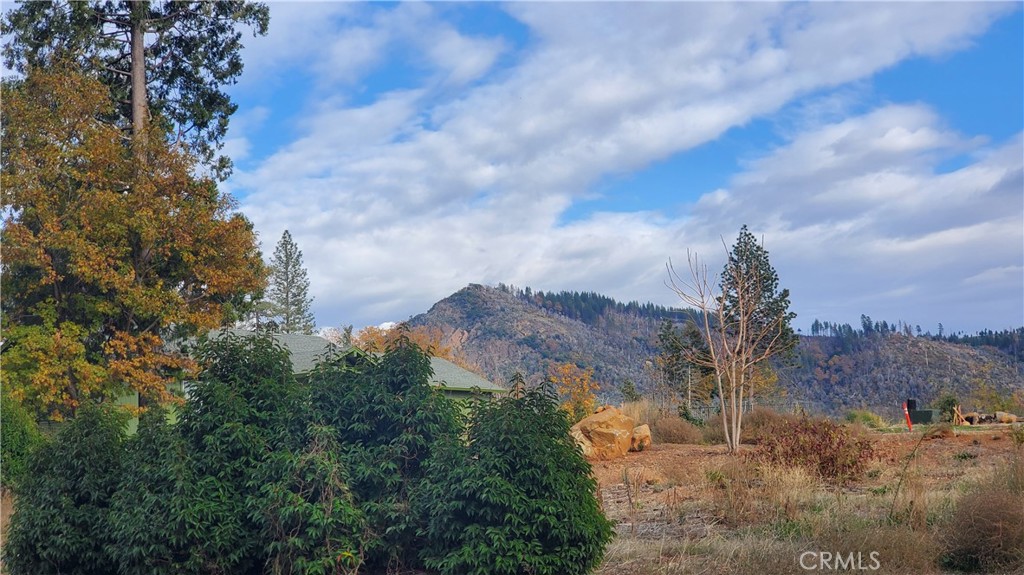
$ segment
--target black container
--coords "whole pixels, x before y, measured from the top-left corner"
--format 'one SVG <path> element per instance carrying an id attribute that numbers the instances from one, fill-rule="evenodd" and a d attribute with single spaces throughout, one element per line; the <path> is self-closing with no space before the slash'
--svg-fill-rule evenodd
<path id="1" fill-rule="evenodd" d="M 906 401 L 906 406 L 909 411 L 913 411 L 917 409 L 917 400 L 913 398 L 908 398 Z"/>

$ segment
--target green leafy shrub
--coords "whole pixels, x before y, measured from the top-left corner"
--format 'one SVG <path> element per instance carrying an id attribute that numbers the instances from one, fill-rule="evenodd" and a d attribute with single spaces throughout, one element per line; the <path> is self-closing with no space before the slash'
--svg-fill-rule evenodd
<path id="1" fill-rule="evenodd" d="M 956 396 L 945 392 L 935 403 L 935 408 L 941 412 L 941 420 L 944 422 L 953 422 L 954 409 L 961 403 Z"/>
<path id="2" fill-rule="evenodd" d="M 183 502 L 187 455 L 180 437 L 172 426 L 168 424 L 166 411 L 158 407 L 150 407 L 140 417 L 138 432 L 127 441 L 123 470 L 118 491 L 112 498 L 110 514 L 114 540 L 109 552 L 125 574 L 160 575 L 178 573 L 188 558 L 183 526 L 179 519 L 179 508 Z"/>
<path id="3" fill-rule="evenodd" d="M 183 490 L 171 504 L 181 523 L 185 546 L 189 551 L 186 571 L 196 573 L 258 573 L 269 557 L 259 512 L 264 504 L 259 495 L 264 476 L 263 466 L 273 452 L 301 450 L 308 421 L 308 402 L 301 387 L 295 383 L 288 353 L 269 338 L 225 336 L 206 344 L 198 353 L 205 369 L 195 384 L 177 425 L 187 457 Z"/>
<path id="4" fill-rule="evenodd" d="M 873 448 L 869 439 L 855 436 L 851 431 L 828 420 L 822 419 L 816 420 L 804 418 L 787 425 L 776 425 L 773 432 L 761 436 L 759 451 L 755 452 L 754 457 L 768 463 L 790 466 L 803 466 L 828 481 L 843 482 L 859 476 L 865 471 L 873 455 Z"/>
<path id="5" fill-rule="evenodd" d="M 431 372 L 429 357 L 405 336 L 398 338 L 379 360 L 372 359 L 354 366 L 339 360 L 322 364 L 311 377 L 312 402 L 320 422 L 335 428 L 342 461 L 348 470 L 352 492 L 358 506 L 366 515 L 367 535 L 364 541 L 365 566 L 371 572 L 416 566 L 422 541 L 417 534 L 427 519 L 416 513 L 411 502 L 412 493 L 424 477 L 423 465 L 438 445 L 456 441 L 461 431 L 457 406 L 428 384 Z"/>
<path id="6" fill-rule="evenodd" d="M 335 430 L 329 427 L 310 426 L 308 443 L 301 452 L 277 451 L 265 465 L 266 477 L 260 491 L 262 499 L 258 514 L 269 554 L 268 567 L 272 574 L 336 574 L 357 573 L 362 560 L 361 540 L 365 523 L 363 514 L 355 506 L 347 484 L 347 474 L 340 459 Z"/>
<path id="7" fill-rule="evenodd" d="M 423 554 L 425 566 L 445 574 L 513 575 L 522 573 L 568 575 L 588 573 L 599 564 L 612 533 L 610 522 L 603 516 L 595 495 L 596 483 L 588 463 L 569 434 L 570 423 L 550 389 L 525 389 L 520 378 L 511 396 L 491 401 L 480 400 L 473 405 L 468 431 L 468 444 L 449 442 L 429 460 L 428 477 L 418 498 L 430 520 L 423 532 L 427 539 Z"/>
<path id="8" fill-rule="evenodd" d="M 11 398 L 0 389 L 0 489 L 12 489 L 24 474 L 30 453 L 43 442 L 43 438 L 34 420 L 27 410 L 17 401 Z"/>
<path id="9" fill-rule="evenodd" d="M 850 410 L 845 417 L 845 421 L 852 424 L 861 424 L 872 429 L 880 429 L 888 426 L 881 416 L 868 410 Z"/>
<path id="10" fill-rule="evenodd" d="M 11 519 L 4 548 L 4 566 L 11 575 L 104 575 L 117 572 L 117 566 L 107 551 L 113 540 L 109 511 L 111 499 L 117 489 L 122 466 L 127 413 L 113 408 L 86 405 L 79 409 L 76 417 L 60 429 L 54 441 L 43 444 L 30 456 L 26 473 L 33 479 L 17 485 L 17 511 Z"/>
<path id="11" fill-rule="evenodd" d="M 678 408 L 678 414 L 681 419 L 697 427 L 704 427 L 706 423 L 704 420 L 699 417 L 692 414 L 686 404 L 681 404 Z"/>

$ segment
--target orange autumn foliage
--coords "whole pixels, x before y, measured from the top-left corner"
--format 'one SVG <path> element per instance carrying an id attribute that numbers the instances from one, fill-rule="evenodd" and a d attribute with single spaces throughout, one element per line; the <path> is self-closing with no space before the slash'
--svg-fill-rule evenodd
<path id="1" fill-rule="evenodd" d="M 95 80 L 60 65 L 53 70 L 34 70 L 22 81 L 4 84 L 2 200 L 6 210 L 2 231 L 4 253 L 2 287 L 4 365 L 2 384 L 27 406 L 56 420 L 71 415 L 84 400 L 111 399 L 131 389 L 156 402 L 172 400 L 166 385 L 193 367 L 189 360 L 164 345 L 170 336 L 183 336 L 223 325 L 233 308 L 245 295 L 263 288 L 266 276 L 251 223 L 235 212 L 233 200 L 218 191 L 214 181 L 194 176 L 195 159 L 154 130 L 145 148 L 144 165 L 140 165 L 123 131 L 101 120 L 111 114 L 112 104 L 108 90 Z"/>
<path id="2" fill-rule="evenodd" d="M 411 342 L 435 357 L 445 359 L 467 370 L 482 376 L 486 377 L 481 369 L 467 358 L 460 350 L 445 342 L 445 337 L 443 332 L 440 328 L 423 326 L 411 327 L 406 324 L 400 324 L 389 329 L 373 326 L 366 327 L 359 331 L 352 339 L 352 345 L 364 351 L 372 353 L 382 353 L 391 346 L 403 335 Z"/>
<path id="3" fill-rule="evenodd" d="M 582 369 L 574 363 L 568 362 L 560 364 L 554 364 L 549 367 L 548 374 L 549 381 L 553 383 L 560 396 L 564 398 L 561 407 L 570 414 L 570 418 L 574 423 L 581 420 L 594 412 L 596 407 L 596 397 L 594 392 L 600 389 L 599 384 L 593 380 L 593 368 Z"/>

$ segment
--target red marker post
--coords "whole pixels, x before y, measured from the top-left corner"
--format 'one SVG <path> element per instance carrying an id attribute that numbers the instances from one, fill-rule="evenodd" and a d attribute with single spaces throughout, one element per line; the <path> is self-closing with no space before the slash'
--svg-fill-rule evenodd
<path id="1" fill-rule="evenodd" d="M 908 430 L 912 432 L 912 425 L 907 404 L 907 402 L 903 402 L 903 409 L 905 416 L 906 421 L 908 428 Z"/>

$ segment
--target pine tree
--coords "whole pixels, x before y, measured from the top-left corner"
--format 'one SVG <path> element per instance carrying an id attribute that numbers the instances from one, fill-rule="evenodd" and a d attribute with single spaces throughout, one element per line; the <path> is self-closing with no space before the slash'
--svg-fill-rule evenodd
<path id="1" fill-rule="evenodd" d="M 284 333 L 297 333 L 312 334 L 316 323 L 310 310 L 312 299 L 308 294 L 309 282 L 306 270 L 303 266 L 302 253 L 286 229 L 276 247 L 270 263 L 271 271 L 270 284 L 267 294 L 267 300 L 273 305 L 272 313 L 277 319 L 277 331 Z"/>

